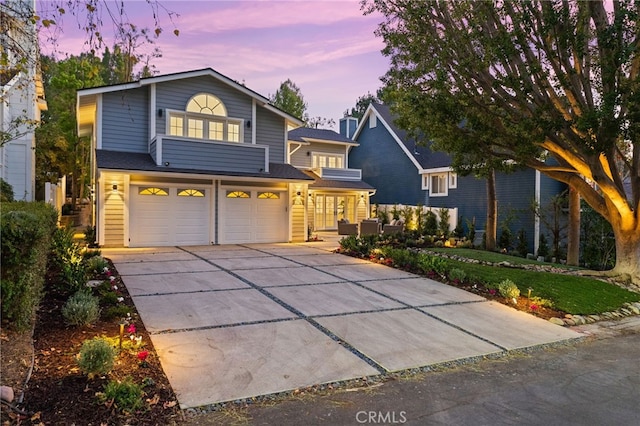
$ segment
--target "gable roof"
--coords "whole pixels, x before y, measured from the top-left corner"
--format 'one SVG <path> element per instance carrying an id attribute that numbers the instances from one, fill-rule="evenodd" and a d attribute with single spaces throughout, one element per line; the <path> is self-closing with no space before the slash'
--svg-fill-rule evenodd
<path id="1" fill-rule="evenodd" d="M 306 127 L 299 127 L 288 132 L 288 140 L 291 141 L 300 142 L 304 143 L 314 141 L 328 143 L 335 143 L 346 144 L 355 146 L 359 145 L 356 142 L 330 129 L 321 129 Z"/>
<path id="2" fill-rule="evenodd" d="M 252 90 L 232 79 L 210 68 L 203 68 L 203 69 L 181 72 L 143 78 L 132 82 L 81 89 L 77 90 L 78 102 L 80 106 L 82 97 L 90 97 L 99 94 L 143 87 L 153 84 L 203 76 L 209 76 L 226 84 L 241 92 L 257 101 L 259 105 L 269 110 L 282 117 L 286 120 L 299 126 L 304 124 L 301 120 L 274 106 L 269 99 Z"/>
<path id="3" fill-rule="evenodd" d="M 417 144 L 414 138 L 410 138 L 407 132 L 399 127 L 395 123 L 395 117 L 388 106 L 380 103 L 371 103 L 368 107 L 354 135 L 354 140 L 357 140 L 362 130 L 372 115 L 375 115 L 377 120 L 384 125 L 388 132 L 405 154 L 415 166 L 419 173 L 423 173 L 425 170 L 437 168 L 449 167 L 451 163 L 451 159 L 445 152 L 433 151 L 427 146 Z"/>

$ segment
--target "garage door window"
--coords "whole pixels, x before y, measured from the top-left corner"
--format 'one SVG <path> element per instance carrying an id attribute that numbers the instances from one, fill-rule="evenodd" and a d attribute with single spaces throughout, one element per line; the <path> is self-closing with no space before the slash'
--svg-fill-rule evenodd
<path id="1" fill-rule="evenodd" d="M 258 198 L 261 199 L 278 199 L 280 198 L 280 194 L 279 193 L 269 192 L 258 192 Z"/>
<path id="2" fill-rule="evenodd" d="M 227 193 L 226 197 L 229 198 L 251 198 L 249 193 L 242 191 L 227 191 Z"/>
<path id="3" fill-rule="evenodd" d="M 205 190 L 186 188 L 188 189 L 178 189 L 178 196 L 191 197 L 204 197 L 205 195 Z"/>
<path id="4" fill-rule="evenodd" d="M 140 187 L 138 190 L 138 194 L 141 195 L 151 195 L 164 196 L 168 196 L 169 189 L 167 188 L 149 187 Z"/>

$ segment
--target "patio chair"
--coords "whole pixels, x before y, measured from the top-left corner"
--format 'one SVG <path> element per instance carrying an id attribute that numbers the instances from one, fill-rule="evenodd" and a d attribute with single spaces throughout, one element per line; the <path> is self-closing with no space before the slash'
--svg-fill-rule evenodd
<path id="1" fill-rule="evenodd" d="M 398 221 L 393 221 L 389 224 L 385 224 L 383 228 L 383 233 L 387 235 L 390 234 L 398 233 L 402 233 L 403 231 L 404 225 L 402 221 L 400 220 L 396 220 Z"/>
<path id="2" fill-rule="evenodd" d="M 360 235 L 377 235 L 381 233 L 382 228 L 381 223 L 378 222 L 377 219 L 373 220 L 369 220 L 365 219 L 360 224 Z"/>
<path id="3" fill-rule="evenodd" d="M 357 235 L 358 233 L 358 224 L 356 223 L 349 223 L 349 221 L 345 219 L 346 220 L 339 220 L 338 223 L 338 234 L 341 235 Z"/>

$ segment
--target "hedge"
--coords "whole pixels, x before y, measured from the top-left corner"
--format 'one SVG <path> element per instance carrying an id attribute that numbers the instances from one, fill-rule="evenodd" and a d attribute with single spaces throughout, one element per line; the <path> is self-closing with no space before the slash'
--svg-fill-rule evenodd
<path id="1" fill-rule="evenodd" d="M 14 202 L 10 203 L 2 203 L 0 211 L 1 239 L 1 246 L 0 301 L 2 318 L 10 320 L 10 325 L 18 331 L 24 331 L 29 328 L 36 308 L 40 303 L 50 247 L 51 237 L 57 226 L 58 213 L 52 205 L 41 202 Z"/>

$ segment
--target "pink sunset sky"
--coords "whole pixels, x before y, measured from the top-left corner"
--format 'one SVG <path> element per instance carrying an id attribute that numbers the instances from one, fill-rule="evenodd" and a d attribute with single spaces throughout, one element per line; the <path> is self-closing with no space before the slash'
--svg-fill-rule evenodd
<path id="1" fill-rule="evenodd" d="M 373 34 L 382 18 L 379 14 L 363 16 L 358 0 L 292 1 L 210 1 L 160 1 L 161 5 L 178 15 L 171 20 L 162 10 L 158 16 L 164 33 L 155 41 L 163 56 L 152 61 L 160 75 L 209 67 L 267 97 L 275 92 L 283 81 L 289 78 L 299 87 L 308 107 L 307 112 L 312 117 L 333 118 L 337 124 L 344 111 L 354 106 L 359 97 L 369 92 L 374 94 L 381 85 L 380 78 L 388 70 L 389 60 L 380 53 L 384 42 Z M 58 22 L 61 32 L 57 38 L 57 50 L 62 53 L 77 54 L 86 49 L 86 34 L 78 29 L 78 20 L 72 16 L 65 16 L 63 22 Z M 154 28 L 152 11 L 146 1 L 124 1 L 128 19 L 140 28 Z M 38 1 L 36 7 L 45 18 L 50 2 Z M 54 50 L 52 44 L 43 40 L 41 49 L 44 54 L 52 54 Z M 104 33 L 112 29 L 110 17 L 103 11 Z M 114 5 L 120 2 L 105 0 L 107 4 Z M 177 28 L 181 34 L 177 37 L 172 32 Z M 113 38 L 108 37 L 105 42 L 112 44 Z"/>

